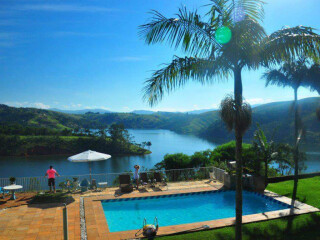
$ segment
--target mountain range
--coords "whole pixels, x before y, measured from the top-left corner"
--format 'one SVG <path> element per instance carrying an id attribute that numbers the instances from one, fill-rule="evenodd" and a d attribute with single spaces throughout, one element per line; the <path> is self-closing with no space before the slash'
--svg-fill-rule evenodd
<path id="1" fill-rule="evenodd" d="M 168 112 L 157 112 L 150 114 L 150 111 L 136 111 L 133 113 L 120 113 L 106 112 L 98 115 L 93 109 L 85 114 L 63 113 L 56 111 L 31 108 L 17 108 L 4 105 L 0 105 L 0 124 L 11 124 L 16 123 L 24 126 L 41 127 L 46 127 L 59 130 L 67 128 L 86 128 L 95 129 L 106 128 L 114 123 L 123 123 L 126 128 L 139 129 L 166 129 L 185 134 L 191 134 L 203 137 L 216 142 L 222 142 L 234 138 L 233 133 L 228 131 L 225 126 L 220 117 L 219 111 L 215 110 L 197 114 Z M 245 134 L 244 138 L 248 140 L 252 139 L 254 132 L 259 124 L 268 137 L 278 141 L 291 142 L 293 138 L 293 128 L 294 124 L 293 120 L 292 101 L 284 101 L 265 104 L 254 107 L 252 111 L 252 124 L 249 130 Z M 299 107 L 302 121 L 305 131 L 305 143 L 320 143 L 320 123 L 317 119 L 316 114 L 316 110 L 320 102 L 320 98 L 314 97 L 299 100 Z"/>
<path id="2" fill-rule="evenodd" d="M 49 110 L 57 112 L 73 114 L 77 114 L 96 113 L 102 114 L 107 113 L 121 113 L 119 112 L 114 112 L 109 110 L 101 109 L 86 109 L 74 110 L 70 110 L 54 108 L 51 108 L 47 110 Z M 147 115 L 154 114 L 161 112 L 161 111 L 140 110 L 139 110 L 134 110 L 128 113 L 141 114 Z M 173 112 L 176 113 L 182 113 L 195 114 L 199 114 L 215 110 L 217 109 L 201 109 L 199 110 L 195 110 L 183 112 Z"/>

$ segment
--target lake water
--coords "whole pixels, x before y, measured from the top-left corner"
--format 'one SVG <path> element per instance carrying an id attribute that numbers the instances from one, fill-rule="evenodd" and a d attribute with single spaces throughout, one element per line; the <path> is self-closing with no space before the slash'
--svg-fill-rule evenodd
<path id="1" fill-rule="evenodd" d="M 117 173 L 132 170 L 134 165 L 137 164 L 149 169 L 162 160 L 164 155 L 168 153 L 179 153 L 181 152 L 190 155 L 197 151 L 216 148 L 216 144 L 213 143 L 195 136 L 178 134 L 168 130 L 128 130 L 134 136 L 134 140 L 138 143 L 146 141 L 151 141 L 152 145 L 150 149 L 153 153 L 142 156 L 112 156 L 112 158 L 105 161 L 93 162 L 92 165 L 92 173 Z M 89 167 L 88 163 L 72 163 L 66 160 L 68 156 L 60 156 L 42 156 L 20 157 L 0 157 L 0 178 L 4 178 L 12 176 L 19 177 L 43 176 L 49 165 L 53 165 L 56 170 L 62 175 L 80 175 L 89 173 Z M 316 150 L 307 152 L 308 159 L 306 163 L 308 167 L 305 172 L 313 172 L 320 171 L 320 152 Z"/>
<path id="2" fill-rule="evenodd" d="M 150 148 L 151 154 L 140 156 L 114 156 L 106 161 L 92 162 L 92 173 L 117 173 L 132 170 L 134 165 L 137 164 L 146 168 L 150 169 L 157 163 L 163 160 L 163 156 L 168 153 L 179 153 L 192 154 L 197 151 L 215 148 L 216 145 L 208 141 L 195 136 L 178 134 L 168 130 L 129 130 L 130 134 L 134 137 L 135 142 L 140 143 L 146 141 L 151 141 L 152 145 Z M 53 165 L 60 175 L 80 175 L 89 173 L 89 167 L 88 163 L 74 163 L 67 161 L 67 156 L 60 156 L 41 156 L 19 157 L 0 157 L 0 178 L 8 177 L 12 176 L 19 177 L 40 176 L 44 175 L 49 166 Z"/>

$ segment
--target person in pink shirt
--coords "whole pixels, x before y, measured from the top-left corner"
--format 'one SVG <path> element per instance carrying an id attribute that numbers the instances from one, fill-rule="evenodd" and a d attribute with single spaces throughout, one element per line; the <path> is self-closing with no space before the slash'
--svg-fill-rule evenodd
<path id="1" fill-rule="evenodd" d="M 55 184 L 55 179 L 56 175 L 59 176 L 60 176 L 56 170 L 52 168 L 54 167 L 51 166 L 50 167 L 47 171 L 45 175 L 46 176 L 48 176 L 48 185 L 50 188 L 50 194 L 52 191 L 52 186 L 54 190 L 54 193 L 56 193 Z"/>

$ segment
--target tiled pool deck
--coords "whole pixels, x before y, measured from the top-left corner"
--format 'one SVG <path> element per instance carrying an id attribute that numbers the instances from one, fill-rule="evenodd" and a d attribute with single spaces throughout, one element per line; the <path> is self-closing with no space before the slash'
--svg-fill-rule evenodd
<path id="1" fill-rule="evenodd" d="M 111 199 L 128 198 L 165 195 L 181 193 L 185 193 L 207 191 L 218 190 L 217 187 L 212 186 L 210 187 L 206 187 L 199 189 L 185 189 L 160 192 L 137 193 L 133 193 L 129 195 L 115 197 L 111 195 L 97 196 L 87 197 L 84 202 L 86 223 L 88 239 L 108 239 L 112 240 L 121 239 L 130 239 L 135 238 L 135 234 L 137 230 L 118 232 L 110 232 L 108 226 L 101 203 L 101 200 Z M 269 212 L 249 215 L 243 216 L 243 223 L 256 222 L 294 215 L 296 215 L 320 211 L 316 208 L 296 201 L 295 208 Z M 174 233 L 202 227 L 204 225 L 208 225 L 210 229 L 219 228 L 234 225 L 235 217 L 229 218 L 209 221 L 163 227 L 159 227 L 158 235 Z M 291 205 L 291 199 L 276 194 L 265 190 L 265 195 L 272 197 L 281 202 Z"/>
<path id="2" fill-rule="evenodd" d="M 0 211 L 0 240 L 13 240 L 26 239 L 39 240 L 44 239 L 46 240 L 63 239 L 62 224 L 62 206 L 55 204 L 31 204 L 10 208 Z M 128 194 L 118 194 L 117 188 L 111 189 L 110 188 L 102 192 L 90 193 L 84 195 L 85 218 L 88 240 L 110 239 L 108 240 L 134 238 L 135 234 L 138 230 L 110 233 L 100 200 L 105 199 L 133 198 L 137 197 L 155 196 L 182 193 L 208 191 L 217 190 L 221 188 L 223 184 L 216 182 L 212 183 L 203 182 L 190 182 L 175 184 L 170 184 L 169 187 L 161 190 L 135 191 Z M 292 210 L 288 209 L 260 214 L 247 215 L 243 217 L 243 222 L 246 223 L 267 220 L 295 214 L 301 214 L 319 211 L 318 209 L 302 203 L 296 202 L 296 208 Z M 188 224 L 160 227 L 158 234 L 168 234 L 191 229 L 207 225 L 211 228 L 216 228 L 233 225 L 234 223 L 234 218 L 227 218 L 218 220 Z M 73 195 L 75 201 L 68 205 L 68 218 L 69 240 L 77 239 L 81 239 L 80 223 L 80 195 Z M 271 196 L 284 203 L 291 204 L 291 199 L 266 191 L 265 194 Z"/>

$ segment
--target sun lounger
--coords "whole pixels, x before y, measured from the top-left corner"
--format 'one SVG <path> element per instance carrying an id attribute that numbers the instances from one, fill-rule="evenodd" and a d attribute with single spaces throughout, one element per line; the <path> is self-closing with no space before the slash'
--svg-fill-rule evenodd
<path id="1" fill-rule="evenodd" d="M 145 187 L 150 187 L 152 186 L 152 182 L 148 177 L 147 173 L 144 172 L 139 174 L 140 176 L 140 183 L 142 187 L 147 188 Z"/>
<path id="2" fill-rule="evenodd" d="M 121 192 L 132 192 L 133 190 L 133 185 L 131 183 L 131 179 L 130 175 L 126 174 L 127 175 L 119 175 L 120 188 Z"/>
<path id="3" fill-rule="evenodd" d="M 155 186 L 159 186 L 157 187 L 163 186 L 167 186 L 167 185 L 166 181 L 164 177 L 161 177 L 161 173 L 159 172 L 154 172 L 154 182 Z"/>

